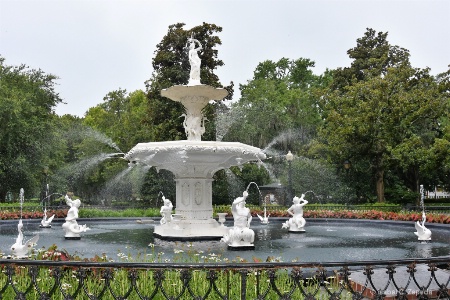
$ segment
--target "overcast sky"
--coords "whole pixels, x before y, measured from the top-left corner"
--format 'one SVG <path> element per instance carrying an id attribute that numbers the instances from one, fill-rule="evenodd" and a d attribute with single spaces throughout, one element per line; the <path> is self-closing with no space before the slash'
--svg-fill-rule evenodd
<path id="1" fill-rule="evenodd" d="M 356 39 L 362 36 L 368 27 L 378 31 L 389 32 L 388 39 L 391 44 L 403 47 L 410 51 L 413 67 L 430 67 L 433 74 L 446 71 L 450 62 L 450 1 L 446 0 L 347 0 L 294 0 L 290 1 L 276 0 L 207 0 L 203 1 L 185 0 L 140 1 L 132 0 L 115 1 L 87 0 L 34 1 L 16 0 L 0 0 L 0 55 L 4 57 L 7 65 L 25 64 L 59 77 L 57 91 L 67 104 L 61 104 L 55 109 L 59 115 L 68 114 L 83 116 L 88 109 L 100 103 L 108 92 L 121 88 L 131 92 L 138 89 L 145 89 L 144 81 L 150 78 L 152 71 L 151 63 L 156 46 L 167 32 L 168 26 L 179 22 L 186 23 L 185 30 L 206 22 L 220 26 L 224 29 L 219 35 L 222 41 L 219 51 L 219 57 L 226 64 L 216 72 L 224 85 L 234 80 L 236 87 L 252 78 L 253 72 L 258 63 L 268 59 L 276 61 L 283 57 L 293 59 L 308 58 L 316 62 L 315 73 L 320 75 L 325 69 L 349 66 L 350 62 L 346 52 L 356 45 Z"/>

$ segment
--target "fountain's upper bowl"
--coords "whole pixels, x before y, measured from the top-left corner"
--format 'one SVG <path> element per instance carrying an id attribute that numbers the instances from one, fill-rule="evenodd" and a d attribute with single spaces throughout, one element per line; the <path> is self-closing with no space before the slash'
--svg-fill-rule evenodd
<path id="1" fill-rule="evenodd" d="M 200 141 L 180 140 L 182 141 L 151 142 L 147 143 L 139 143 L 126 154 L 124 158 L 130 161 L 171 171 L 178 177 L 210 177 L 216 172 L 221 169 L 226 169 L 232 166 L 238 166 L 251 161 L 259 161 L 267 157 L 259 148 L 236 142 Z"/>
<path id="2" fill-rule="evenodd" d="M 224 99 L 228 95 L 228 91 L 222 88 L 215 88 L 211 86 L 207 85 L 195 85 L 191 86 L 181 85 L 176 85 L 166 89 L 161 90 L 161 95 L 170 99 L 174 101 L 181 102 L 186 109 L 188 111 L 192 110 L 198 113 L 212 100 L 220 101 Z"/>

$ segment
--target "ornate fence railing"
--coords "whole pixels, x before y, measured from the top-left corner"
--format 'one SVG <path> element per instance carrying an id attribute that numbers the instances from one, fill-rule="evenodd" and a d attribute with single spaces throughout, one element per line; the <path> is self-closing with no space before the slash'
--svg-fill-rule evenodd
<path id="1" fill-rule="evenodd" d="M 386 261 L 370 261 L 335 263 L 162 263 L 93 262 L 20 260 L 0 259 L 0 299 L 91 299 L 139 300 L 160 299 L 311 299 L 450 299 L 450 256 L 441 258 L 392 260 Z"/>

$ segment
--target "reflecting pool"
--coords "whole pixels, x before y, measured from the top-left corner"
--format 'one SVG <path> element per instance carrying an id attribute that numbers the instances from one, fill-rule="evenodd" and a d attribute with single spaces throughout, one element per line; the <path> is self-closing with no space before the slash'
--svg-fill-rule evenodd
<path id="1" fill-rule="evenodd" d="M 39 220 L 23 220 L 25 241 L 38 233 L 40 237 L 36 249 L 46 249 L 54 244 L 73 255 L 88 258 L 103 254 L 113 260 L 118 261 L 130 259 L 141 261 L 197 261 L 202 262 L 243 260 L 250 261 L 265 261 L 269 258 L 282 261 L 323 262 L 361 260 L 381 260 L 411 258 L 424 258 L 450 255 L 450 225 L 427 224 L 433 234 L 431 243 L 418 243 L 413 222 L 398 222 L 355 220 L 307 219 L 306 232 L 302 234 L 288 233 L 286 229 L 280 229 L 284 218 L 274 219 L 267 225 L 260 224 L 259 220 L 253 220 L 251 227 L 255 232 L 255 250 L 239 251 L 229 251 L 225 243 L 218 241 L 179 242 L 161 240 L 153 236 L 154 225 L 159 223 L 138 224 L 135 219 L 122 219 L 118 220 L 104 219 L 81 219 L 78 224 L 86 224 L 92 229 L 81 235 L 81 240 L 65 240 L 60 220 L 54 221 L 51 229 L 39 228 Z M 14 243 L 17 236 L 17 221 L 0 221 L 0 252 L 11 255 L 10 246 Z M 232 227 L 232 220 L 227 220 L 224 225 Z"/>

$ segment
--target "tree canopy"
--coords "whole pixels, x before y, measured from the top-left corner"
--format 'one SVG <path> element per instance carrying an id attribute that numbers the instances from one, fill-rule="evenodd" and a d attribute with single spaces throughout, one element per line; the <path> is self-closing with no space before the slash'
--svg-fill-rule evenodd
<path id="1" fill-rule="evenodd" d="M 41 70 L 31 69 L 24 65 L 16 66 L 9 66 L 5 64 L 5 59 L 0 56 L 0 183 L 0 198 L 3 202 L 8 192 L 18 193 L 21 187 L 28 193 L 33 194 L 39 191 L 42 180 L 42 171 L 49 161 L 54 150 L 53 145 L 56 117 L 53 110 L 56 105 L 62 101 L 54 89 L 56 76 L 50 74 L 46 74 Z"/>
<path id="2" fill-rule="evenodd" d="M 314 89 L 320 86 L 323 78 L 313 74 L 311 68 L 314 67 L 314 62 L 308 59 L 301 58 L 296 60 L 290 60 L 285 57 L 276 62 L 264 61 L 255 68 L 253 79 L 244 84 L 240 85 L 241 99 L 232 106 L 232 113 L 237 116 L 226 138 L 230 140 L 235 140 L 265 149 L 282 132 L 292 137 L 284 140 L 282 145 L 278 145 L 285 152 L 293 147 L 295 141 L 300 140 L 304 141 L 307 136 L 313 134 L 320 121 L 320 116 L 315 102 Z"/>
<path id="3" fill-rule="evenodd" d="M 323 114 L 325 122 L 321 132 L 324 141 L 328 146 L 334 161 L 342 161 L 351 159 L 354 166 L 358 164 L 370 166 L 376 187 L 377 200 L 383 202 L 386 170 L 395 171 L 402 169 L 401 176 L 410 178 L 409 188 L 418 191 L 421 169 L 427 159 L 427 154 L 438 136 L 439 119 L 448 111 L 448 91 L 442 91 L 435 77 L 429 74 L 429 69 L 419 69 L 411 67 L 409 60 L 409 53 L 406 49 L 390 45 L 387 40 L 387 33 L 377 33 L 369 28 L 364 36 L 357 40 L 357 46 L 348 51 L 349 57 L 353 59 L 350 68 L 339 68 L 333 72 L 333 80 L 329 90 L 325 93 L 322 99 Z"/>

